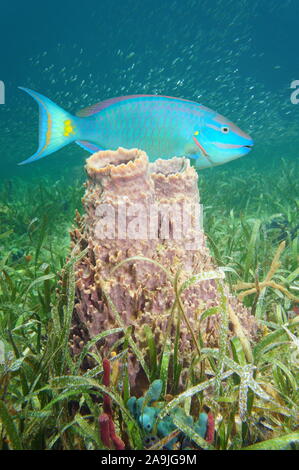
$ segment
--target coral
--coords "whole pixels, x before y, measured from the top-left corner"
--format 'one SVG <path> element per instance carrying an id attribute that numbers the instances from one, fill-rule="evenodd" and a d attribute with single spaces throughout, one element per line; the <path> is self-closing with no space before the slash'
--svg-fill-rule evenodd
<path id="1" fill-rule="evenodd" d="M 76 227 L 71 233 L 73 246 L 80 250 L 87 249 L 87 254 L 76 264 L 76 302 L 70 339 L 73 354 L 79 353 L 85 343 L 100 332 L 121 326 L 132 326 L 132 337 L 146 358 L 147 352 L 147 341 L 143 325 L 149 325 L 159 354 L 164 343 L 166 334 L 174 341 L 178 315 L 171 314 L 175 296 L 172 279 L 178 274 L 181 284 L 193 275 L 217 271 L 206 244 L 206 239 L 200 224 L 197 210 L 199 206 L 198 175 L 186 158 L 176 158 L 149 163 L 146 153 L 138 149 L 128 150 L 120 148 L 116 151 L 101 151 L 91 156 L 87 161 L 86 169 L 88 176 L 83 202 L 85 213 L 81 219 L 77 214 Z M 201 314 L 208 309 L 217 307 L 221 304 L 216 279 L 208 279 L 188 286 L 181 294 L 180 306 L 186 321 L 181 321 L 179 351 L 183 371 L 181 378 L 181 387 L 194 350 L 194 340 L 200 331 L 204 343 L 210 347 L 218 346 L 220 317 L 218 312 L 199 322 Z M 229 291 L 228 286 L 223 287 L 228 300 L 231 336 L 241 331 L 248 342 L 255 338 L 257 329 L 256 322 L 245 307 Z M 137 394 L 142 392 L 140 383 L 144 383 L 141 365 L 130 350 L 128 365 L 131 386 Z M 100 344 L 102 357 L 106 356 L 121 334 L 108 336 Z"/>
<path id="2" fill-rule="evenodd" d="M 242 292 L 238 296 L 241 301 L 245 297 L 254 293 L 256 293 L 257 299 L 265 288 L 268 287 L 281 291 L 285 296 L 294 301 L 298 303 L 299 298 L 294 295 L 288 291 L 285 287 L 272 280 L 273 276 L 275 275 L 281 264 L 279 260 L 282 253 L 286 246 L 286 242 L 282 241 L 279 246 L 272 261 L 270 268 L 263 282 L 261 282 L 257 279 L 255 283 L 250 283 L 240 282 L 232 287 L 236 290 L 241 290 L 246 289 Z"/>
<path id="3" fill-rule="evenodd" d="M 214 419 L 211 412 L 201 412 L 195 422 L 192 416 L 186 415 L 183 409 L 178 406 L 174 407 L 170 413 L 161 420 L 159 420 L 159 413 L 164 402 L 158 402 L 162 391 L 162 382 L 159 378 L 151 383 L 145 396 L 140 398 L 132 397 L 127 401 L 127 406 L 131 414 L 135 419 L 142 430 L 145 434 L 144 440 L 145 444 L 150 444 L 157 443 L 169 450 L 173 450 L 178 442 L 182 449 L 190 445 L 196 446 L 191 440 L 185 436 L 183 432 L 178 432 L 173 435 L 177 428 L 173 421 L 174 417 L 180 417 L 184 424 L 193 429 L 201 437 L 211 444 L 214 439 Z"/>
<path id="4" fill-rule="evenodd" d="M 108 415 L 106 413 L 102 413 L 99 417 L 99 422 L 100 436 L 102 443 L 108 448 L 112 447 L 111 446 L 110 429 L 109 424 L 110 420 Z"/>
<path id="5" fill-rule="evenodd" d="M 106 447 L 111 449 L 113 445 L 116 450 L 121 450 L 125 449 L 125 445 L 121 438 L 116 434 L 115 426 L 113 421 L 112 410 L 112 406 L 111 399 L 109 395 L 105 393 L 103 397 L 103 413 L 99 417 L 99 423 L 100 437 L 102 442 Z M 111 373 L 110 362 L 107 358 L 103 358 L 103 368 L 104 372 L 103 377 L 103 384 L 108 388 L 110 385 L 110 375 Z"/>
<path id="6" fill-rule="evenodd" d="M 212 443 L 214 439 L 215 425 L 214 418 L 213 414 L 209 411 L 207 415 L 208 418 L 207 423 L 206 433 L 204 437 L 205 437 L 205 439 L 208 443 Z M 200 435 L 202 435 L 201 433 Z"/>

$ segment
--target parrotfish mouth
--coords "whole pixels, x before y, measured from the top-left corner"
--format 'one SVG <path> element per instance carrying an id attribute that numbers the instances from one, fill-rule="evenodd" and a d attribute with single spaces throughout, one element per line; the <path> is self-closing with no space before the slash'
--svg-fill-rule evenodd
<path id="1" fill-rule="evenodd" d="M 215 141 L 215 144 L 217 144 L 217 147 L 222 148 L 229 149 L 227 148 L 236 149 L 240 149 L 245 148 L 250 150 L 253 148 L 253 144 L 249 145 L 243 145 L 227 144 L 217 143 Z M 202 156 L 206 158 L 213 167 L 215 165 L 206 151 L 203 146 L 194 135 L 193 138 L 193 139 L 195 143 L 199 148 L 201 152 Z"/>

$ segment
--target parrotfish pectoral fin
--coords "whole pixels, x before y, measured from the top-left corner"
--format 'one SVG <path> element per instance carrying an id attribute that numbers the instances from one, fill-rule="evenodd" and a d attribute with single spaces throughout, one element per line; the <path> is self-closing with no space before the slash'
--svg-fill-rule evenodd
<path id="1" fill-rule="evenodd" d="M 39 105 L 39 147 L 36 153 L 32 156 L 18 165 L 26 164 L 40 159 L 58 150 L 71 142 L 75 141 L 79 136 L 77 128 L 77 124 L 78 118 L 73 117 L 72 115 L 65 111 L 49 99 L 38 93 L 27 88 L 19 87 L 35 99 Z"/>
<path id="2" fill-rule="evenodd" d="M 197 154 L 194 161 L 195 161 L 195 166 L 197 169 L 201 169 L 210 168 L 216 166 L 216 165 L 212 160 L 207 154 L 204 154 L 200 153 L 202 154 Z"/>

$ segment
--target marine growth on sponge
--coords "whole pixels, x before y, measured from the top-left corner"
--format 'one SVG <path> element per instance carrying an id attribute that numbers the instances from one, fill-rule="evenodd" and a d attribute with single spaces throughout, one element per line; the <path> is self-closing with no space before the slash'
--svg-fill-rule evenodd
<path id="1" fill-rule="evenodd" d="M 19 87 L 30 95 L 38 102 L 40 114 L 39 133 L 39 147 L 36 153 L 20 164 L 30 163 L 46 156 L 75 141 L 80 146 L 92 153 L 105 149 L 115 150 L 119 147 L 132 148 L 141 148 L 147 153 L 151 161 L 161 158 L 171 158 L 175 156 L 185 156 L 195 160 L 197 168 L 206 168 L 222 164 L 248 154 L 254 144 L 252 138 L 223 116 L 212 110 L 198 103 L 184 99 L 165 96 L 151 95 L 133 95 L 109 99 L 89 107 L 80 111 L 74 116 L 65 111 L 49 99 L 30 89 Z"/>

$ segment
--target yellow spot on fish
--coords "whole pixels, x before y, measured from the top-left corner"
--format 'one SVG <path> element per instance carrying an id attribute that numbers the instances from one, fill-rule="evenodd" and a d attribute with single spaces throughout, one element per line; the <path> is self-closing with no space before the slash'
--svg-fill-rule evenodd
<path id="1" fill-rule="evenodd" d="M 199 135 L 199 131 L 197 131 L 193 134 L 195 135 Z"/>
<path id="2" fill-rule="evenodd" d="M 66 120 L 64 123 L 64 136 L 69 137 L 71 134 L 75 134 L 74 128 L 72 124 L 71 120 Z"/>

